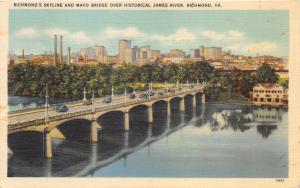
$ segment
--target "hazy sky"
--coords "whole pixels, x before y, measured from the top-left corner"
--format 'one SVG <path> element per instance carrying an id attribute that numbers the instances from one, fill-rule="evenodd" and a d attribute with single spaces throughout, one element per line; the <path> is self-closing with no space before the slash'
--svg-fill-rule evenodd
<path id="1" fill-rule="evenodd" d="M 224 11 L 166 11 L 162 10 L 146 11 L 89 10 L 10 10 L 10 26 L 9 49 L 20 55 L 21 49 L 25 49 L 25 53 L 42 53 L 47 50 L 53 51 L 53 34 L 64 35 L 64 50 L 66 54 L 67 46 L 71 46 L 72 51 L 77 51 L 81 48 L 92 46 L 96 44 L 106 46 L 109 54 L 118 54 L 118 39 L 128 39 L 132 40 L 132 46 L 137 45 L 151 45 L 151 49 L 160 49 L 163 53 L 175 48 L 187 51 L 192 48 L 197 48 L 201 45 L 210 46 L 220 46 L 227 50 L 230 49 L 233 53 L 246 55 L 267 54 L 281 56 L 287 56 L 289 52 L 289 16 L 288 11 L 279 10 L 245 11 L 232 11 L 228 10 Z"/>

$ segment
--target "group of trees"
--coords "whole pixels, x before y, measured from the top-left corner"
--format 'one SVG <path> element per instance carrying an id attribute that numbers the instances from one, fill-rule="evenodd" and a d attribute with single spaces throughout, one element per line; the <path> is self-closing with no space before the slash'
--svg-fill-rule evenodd
<path id="1" fill-rule="evenodd" d="M 235 69 L 230 72 L 215 72 L 212 66 L 205 62 L 194 62 L 196 63 L 174 64 L 161 65 L 157 64 L 147 64 L 143 66 L 138 66 L 127 64 L 115 67 L 107 64 L 99 64 L 95 66 L 84 65 L 86 66 L 59 64 L 55 66 L 44 66 L 30 63 L 26 64 L 9 65 L 8 74 L 9 95 L 34 96 L 42 97 L 45 96 L 45 86 L 47 86 L 50 97 L 69 98 L 82 98 L 84 86 L 91 97 L 91 91 L 95 92 L 96 97 L 110 94 L 113 85 L 115 93 L 122 93 L 126 87 L 129 92 L 133 90 L 134 83 L 146 83 L 145 90 L 150 82 L 157 82 L 162 83 L 166 81 L 169 83 L 176 83 L 178 79 L 182 83 L 188 82 L 207 81 L 207 86 L 206 93 L 212 98 L 217 97 L 219 92 L 238 93 L 249 98 L 249 93 L 255 84 L 263 82 L 273 83 L 278 82 L 278 77 L 268 64 L 264 64 L 256 70 L 256 74 L 246 73 L 239 70 Z"/>
<path id="2" fill-rule="evenodd" d="M 36 64 L 21 64 L 9 65 L 8 74 L 9 95 L 34 96 L 42 97 L 45 96 L 45 86 L 47 86 L 50 97 L 71 98 L 81 98 L 83 94 L 83 89 L 85 86 L 89 96 L 93 90 L 96 96 L 110 95 L 112 86 L 114 87 L 114 91 L 117 93 L 123 92 L 125 87 L 130 91 L 133 87 L 134 83 L 142 82 L 143 83 L 158 82 L 162 83 L 166 81 L 170 83 L 176 83 L 176 81 L 185 82 L 189 79 L 189 82 L 195 82 L 198 80 L 210 80 L 213 75 L 213 67 L 204 62 L 195 62 L 197 63 L 158 65 L 160 64 L 148 64 L 139 67 L 134 65 L 125 64 L 120 66 L 114 67 L 112 65 L 104 64 L 99 64 L 95 66 L 84 66 L 60 64 L 53 66 L 44 66 Z"/>
<path id="3" fill-rule="evenodd" d="M 207 93 L 212 99 L 217 98 L 220 91 L 226 92 L 230 95 L 232 93 L 237 93 L 243 96 L 248 98 L 249 97 L 249 93 L 257 83 L 276 83 L 278 82 L 285 87 L 287 87 L 287 82 L 280 83 L 279 81 L 279 77 L 273 69 L 267 64 L 264 64 L 258 68 L 254 74 L 250 72 L 246 72 L 236 69 L 234 69 L 230 72 L 219 72 L 221 73 L 216 72 L 213 78 L 209 81 L 207 89 Z"/>

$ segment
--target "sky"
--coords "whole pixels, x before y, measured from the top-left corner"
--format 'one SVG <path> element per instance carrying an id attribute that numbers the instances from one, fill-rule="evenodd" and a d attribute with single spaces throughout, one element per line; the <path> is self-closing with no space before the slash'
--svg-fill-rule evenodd
<path id="1" fill-rule="evenodd" d="M 265 55 L 288 56 L 289 52 L 289 13 L 285 10 L 226 10 L 222 11 L 204 10 L 193 11 L 157 10 L 152 11 L 88 10 L 10 10 L 9 17 L 9 49 L 15 53 L 20 55 L 22 49 L 25 49 L 25 54 L 40 54 L 50 50 L 53 52 L 53 34 L 64 35 L 64 54 L 66 54 L 67 46 L 70 46 L 73 52 L 78 51 L 82 48 L 91 47 L 97 44 L 106 46 L 109 55 L 114 55 L 118 53 L 118 39 L 128 39 L 132 41 L 132 46 L 151 45 L 151 49 L 159 50 L 163 53 L 167 52 L 171 49 L 182 49 L 188 53 L 190 49 L 199 48 L 200 45 L 221 47 L 225 50 L 231 50 L 232 53 L 243 55 Z"/>

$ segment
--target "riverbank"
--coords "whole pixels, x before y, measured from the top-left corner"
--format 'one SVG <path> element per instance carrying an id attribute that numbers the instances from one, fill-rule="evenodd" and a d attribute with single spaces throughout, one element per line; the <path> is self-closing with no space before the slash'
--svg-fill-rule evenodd
<path id="1" fill-rule="evenodd" d="M 218 95 L 218 97 L 216 99 L 208 100 L 208 102 L 213 103 L 231 104 L 237 104 L 244 105 L 255 106 L 253 102 L 249 101 L 246 97 L 240 96 L 239 94 L 233 93 L 230 94 L 226 92 L 220 92 Z"/>

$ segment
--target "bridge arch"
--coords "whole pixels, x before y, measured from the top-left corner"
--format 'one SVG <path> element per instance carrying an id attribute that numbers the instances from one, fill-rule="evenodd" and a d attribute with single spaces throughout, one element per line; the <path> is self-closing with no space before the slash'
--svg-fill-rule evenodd
<path id="1" fill-rule="evenodd" d="M 95 113 L 95 118 L 98 119 L 99 119 L 109 114 L 110 113 L 121 113 L 119 114 L 124 113 L 124 109 L 114 109 L 116 110 L 112 110 L 103 112 L 96 114 Z"/>
<path id="2" fill-rule="evenodd" d="M 149 106 L 149 104 L 137 104 L 139 105 L 130 106 L 127 110 L 129 113 L 136 108 L 140 107 L 144 107 L 148 108 Z"/>
<path id="3" fill-rule="evenodd" d="M 8 147 L 10 148 L 14 155 L 25 156 L 29 156 L 33 158 L 43 156 L 44 152 L 43 151 L 44 145 L 43 140 L 44 136 L 43 132 L 36 130 L 21 130 L 23 131 L 13 132 L 9 134 L 8 135 Z"/>
<path id="4" fill-rule="evenodd" d="M 59 132 L 59 133 L 63 135 L 65 139 L 72 140 L 89 140 L 90 131 L 91 119 L 86 117 L 77 117 L 75 118 L 69 119 L 65 121 L 56 122 L 56 125 L 51 125 L 49 126 L 50 134 L 54 131 L 55 127 Z"/>
<path id="5" fill-rule="evenodd" d="M 182 97 L 184 98 L 189 97 L 193 97 L 195 95 L 193 94 L 190 93 L 186 94 Z"/>
<path id="6" fill-rule="evenodd" d="M 184 97 L 180 96 L 176 96 L 171 98 L 170 97 L 170 101 L 179 100 L 177 99 L 182 100 L 183 100 Z"/>
<path id="7" fill-rule="evenodd" d="M 167 99 L 158 99 L 160 100 L 156 100 L 150 103 L 151 105 L 152 106 L 156 104 L 162 102 L 167 103 L 170 101 Z"/>
<path id="8" fill-rule="evenodd" d="M 117 110 L 113 110 L 105 112 L 104 112 L 97 114 L 95 114 L 95 119 L 100 125 L 103 129 L 115 129 L 113 130 L 123 129 L 123 128 L 125 113 L 124 109 L 115 109 Z"/>

